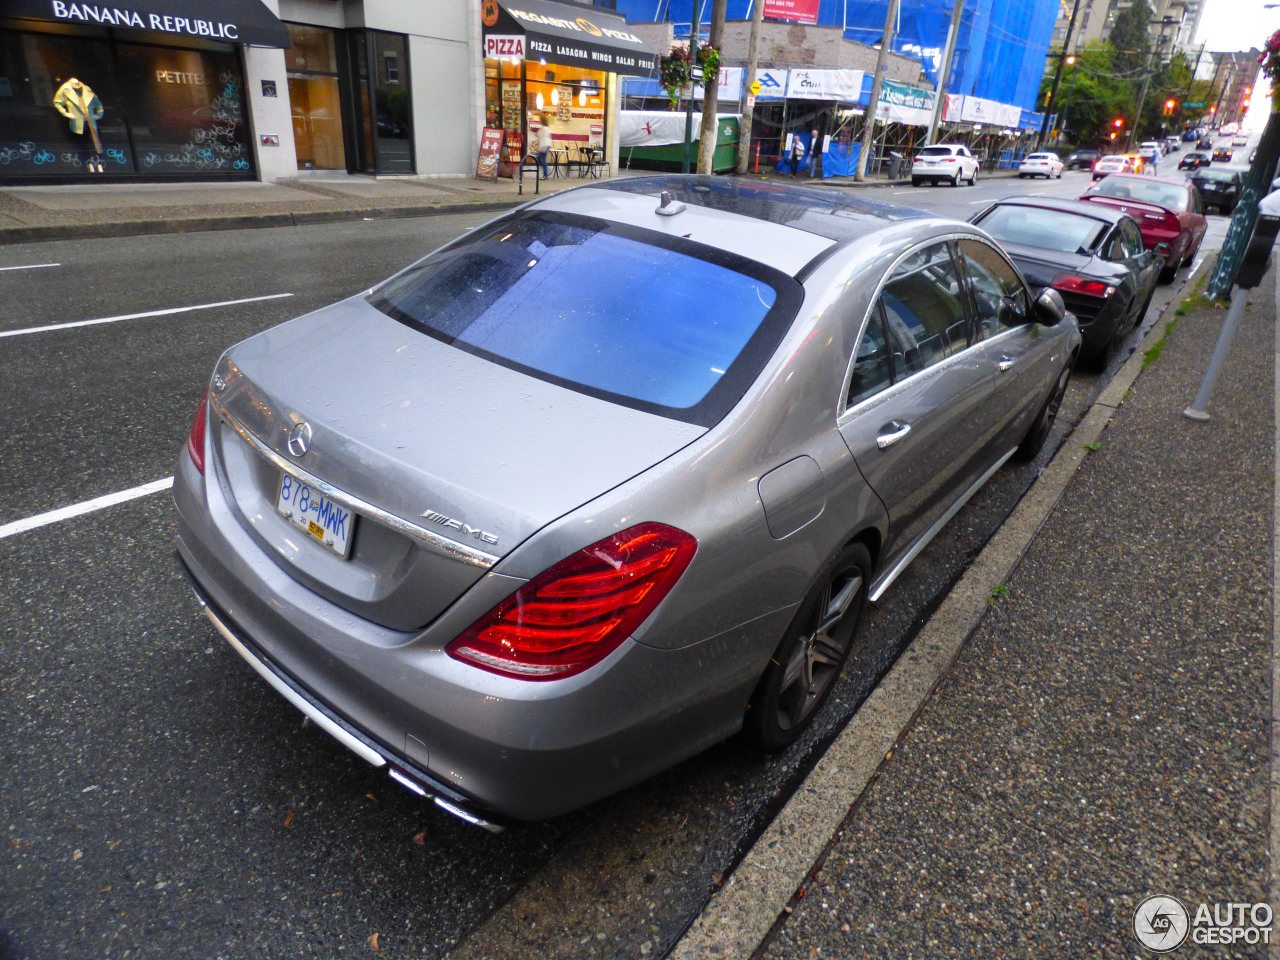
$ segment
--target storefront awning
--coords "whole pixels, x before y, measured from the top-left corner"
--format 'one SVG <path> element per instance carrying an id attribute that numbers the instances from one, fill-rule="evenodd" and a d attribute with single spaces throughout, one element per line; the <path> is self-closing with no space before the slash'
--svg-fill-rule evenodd
<path id="1" fill-rule="evenodd" d="M 260 0 L 127 0 L 123 3 L 85 3 L 60 0 L 8 0 L 4 12 L 8 16 L 77 25 L 104 26 L 121 29 L 164 33 L 175 36 L 277 48 L 291 47 L 288 30 Z"/>
<path id="2" fill-rule="evenodd" d="M 486 58 L 498 59 L 516 57 L 536 62 L 582 67 L 625 75 L 642 76 L 657 72 L 657 55 L 632 32 L 623 18 L 598 8 L 556 3 L 549 0 L 484 0 L 482 7 Z"/>

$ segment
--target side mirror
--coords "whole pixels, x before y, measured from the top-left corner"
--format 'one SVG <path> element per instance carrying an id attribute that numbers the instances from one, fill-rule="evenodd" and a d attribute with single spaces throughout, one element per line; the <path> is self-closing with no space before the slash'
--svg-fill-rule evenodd
<path id="1" fill-rule="evenodd" d="M 1062 321 L 1066 313 L 1066 308 L 1063 300 L 1058 291 L 1052 288 L 1046 287 L 1037 297 L 1034 304 L 1034 320 L 1045 326 L 1054 326 Z"/>
<path id="2" fill-rule="evenodd" d="M 1172 248 L 1167 242 L 1158 242 L 1154 247 L 1152 252 L 1157 256 L 1167 261 L 1172 255 Z"/>

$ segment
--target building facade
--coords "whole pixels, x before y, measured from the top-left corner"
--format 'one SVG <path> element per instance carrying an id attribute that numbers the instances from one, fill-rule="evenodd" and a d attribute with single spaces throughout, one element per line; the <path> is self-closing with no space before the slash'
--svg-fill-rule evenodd
<path id="1" fill-rule="evenodd" d="M 1152 42 L 1165 52 L 1181 51 L 1193 56 L 1196 52 L 1194 41 L 1207 0 L 1147 0 L 1152 12 Z M 1108 40 L 1118 12 L 1131 6 L 1132 0 L 1081 0 L 1075 28 L 1072 34 L 1069 52 L 1074 52 L 1089 44 Z M 1054 26 L 1052 45 L 1054 50 L 1063 50 L 1068 27 L 1076 0 L 1059 0 L 1058 16 Z"/>
<path id="2" fill-rule="evenodd" d="M 156 180 L 275 180 L 317 173 L 441 177 L 473 177 L 481 131 L 491 120 L 528 138 L 530 117 L 543 106 L 569 108 L 562 132 L 607 152 L 617 75 L 641 68 L 601 57 L 598 52 L 644 45 L 620 39 L 626 24 L 601 6 L 557 0 L 347 0 L 131 0 L 129 7 L 58 0 L 9 0 L 0 16 L 0 183 Z M 491 20 L 520 40 L 521 56 L 490 56 L 484 47 Z"/>

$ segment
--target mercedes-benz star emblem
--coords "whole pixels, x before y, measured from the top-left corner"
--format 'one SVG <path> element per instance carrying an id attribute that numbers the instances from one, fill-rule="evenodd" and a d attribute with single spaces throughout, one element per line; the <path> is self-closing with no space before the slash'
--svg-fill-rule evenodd
<path id="1" fill-rule="evenodd" d="M 290 453 L 296 457 L 301 457 L 307 452 L 312 435 L 312 428 L 308 422 L 300 422 L 293 427 L 288 436 L 287 447 Z"/>

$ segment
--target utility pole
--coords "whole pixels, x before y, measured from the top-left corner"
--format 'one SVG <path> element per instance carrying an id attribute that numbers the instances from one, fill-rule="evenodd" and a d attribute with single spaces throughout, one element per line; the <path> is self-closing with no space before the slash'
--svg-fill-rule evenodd
<path id="1" fill-rule="evenodd" d="M 719 74 L 718 69 L 714 77 L 704 77 L 700 146 L 697 170 L 699 174 L 712 174 L 713 163 L 718 127 L 717 119 Z M 718 50 L 721 46 L 727 4 L 727 0 L 713 0 L 709 38 L 709 45 Z"/>
<path id="2" fill-rule="evenodd" d="M 936 91 L 934 108 L 932 112 L 929 128 L 924 145 L 934 144 L 945 104 L 946 91 L 964 5 L 964 0 L 955 0 L 950 23 Z"/>
<path id="3" fill-rule="evenodd" d="M 884 30 L 881 40 L 869 103 L 864 118 L 864 127 L 855 176 L 855 180 L 860 181 L 865 179 L 869 153 L 873 137 L 874 126 L 886 62 L 894 37 L 898 0 L 889 0 Z"/>
<path id="4" fill-rule="evenodd" d="M 1072 13 L 1064 40 L 1062 51 L 1057 55 L 1058 61 L 1054 78 L 1046 105 L 1041 128 L 1037 140 L 1036 150 L 1043 149 L 1051 116 L 1051 108 L 1056 105 L 1056 98 L 1065 59 L 1069 49 L 1080 6 L 1081 0 L 1075 0 Z"/>
<path id="5" fill-rule="evenodd" d="M 1162 29 L 1161 34 L 1152 50 L 1152 56 L 1148 63 L 1146 72 L 1138 99 L 1134 119 L 1129 131 L 1129 143 L 1131 147 L 1137 134 L 1137 130 L 1149 85 L 1150 80 L 1155 70 L 1155 64 L 1163 45 L 1165 39 Z M 1152 21 L 1153 24 L 1158 24 L 1162 27 L 1174 23 L 1178 23 L 1182 21 L 1172 18 L 1166 17 L 1159 21 Z"/>
<path id="6" fill-rule="evenodd" d="M 742 102 L 743 106 L 740 124 L 738 153 L 736 171 L 738 175 L 744 175 L 748 172 L 755 95 L 751 90 L 756 81 L 758 40 L 763 14 L 764 0 L 753 0 L 752 18 L 749 38 L 748 57 L 745 71 Z"/>
<path id="7" fill-rule="evenodd" d="M 690 173 L 691 157 L 692 124 L 693 104 L 693 87 L 697 81 L 691 79 L 689 97 L 686 108 L 682 173 Z M 689 42 L 692 69 L 697 70 L 698 51 L 700 46 L 700 4 L 703 0 L 693 0 L 691 31 Z"/>

